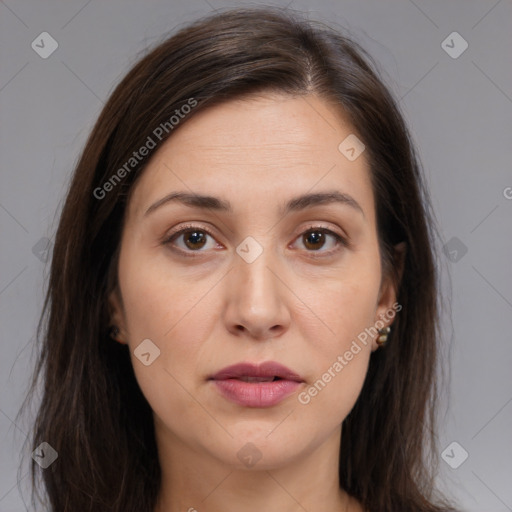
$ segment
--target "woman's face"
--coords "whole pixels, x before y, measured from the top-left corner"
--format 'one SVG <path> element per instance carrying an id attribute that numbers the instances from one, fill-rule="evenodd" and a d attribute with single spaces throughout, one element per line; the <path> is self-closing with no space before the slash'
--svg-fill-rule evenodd
<path id="1" fill-rule="evenodd" d="M 201 111 L 180 127 L 153 156 L 135 188 L 127 209 L 118 269 L 120 295 L 112 295 L 113 318 L 129 348 L 136 378 L 154 413 L 157 441 L 163 446 L 184 450 L 236 467 L 274 468 L 290 463 L 328 443 L 339 442 L 341 423 L 354 405 L 364 381 L 371 352 L 377 348 L 373 327 L 394 306 L 395 290 L 381 272 L 374 203 L 366 154 L 350 140 L 339 146 L 354 130 L 332 106 L 316 96 L 294 97 L 267 94 L 230 102 Z M 270 366 L 267 373 L 256 367 L 262 362 L 276 362 L 290 369 L 294 377 Z M 225 368 L 240 363 L 256 366 L 255 374 L 245 368 L 212 377 Z M 169 198 L 176 193 L 197 196 L 197 200 Z M 282 379 L 268 383 L 275 376 Z"/>

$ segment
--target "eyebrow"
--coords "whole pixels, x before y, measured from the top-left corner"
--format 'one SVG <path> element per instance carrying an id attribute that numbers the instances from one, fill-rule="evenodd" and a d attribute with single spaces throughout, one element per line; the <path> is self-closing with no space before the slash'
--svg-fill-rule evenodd
<path id="1" fill-rule="evenodd" d="M 347 194 L 335 190 L 331 191 L 305 194 L 291 199 L 282 205 L 280 209 L 280 214 L 283 215 L 290 212 L 303 210 L 315 206 L 331 204 L 339 204 L 348 206 L 362 214 L 365 217 L 363 209 L 355 199 Z M 154 203 L 146 211 L 144 216 L 148 215 L 164 205 L 173 202 L 178 202 L 191 208 L 208 209 L 220 212 L 233 213 L 233 208 L 229 201 L 212 196 L 180 191 L 181 192 L 172 192 Z"/>

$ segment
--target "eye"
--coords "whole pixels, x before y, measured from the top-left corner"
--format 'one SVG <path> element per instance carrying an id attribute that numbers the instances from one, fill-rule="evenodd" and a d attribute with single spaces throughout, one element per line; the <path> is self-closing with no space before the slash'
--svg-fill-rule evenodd
<path id="1" fill-rule="evenodd" d="M 172 233 L 162 241 L 163 245 L 170 245 L 175 250 L 186 256 L 195 257 L 197 253 L 204 252 L 209 249 L 213 249 L 217 246 L 210 231 L 199 226 L 188 225 Z M 345 238 L 331 230 L 324 227 L 316 227 L 312 226 L 301 234 L 296 240 L 302 241 L 307 252 L 314 253 L 320 253 L 320 256 L 314 255 L 314 257 L 319 257 L 328 256 L 338 251 L 342 245 L 348 248 L 348 243 Z M 327 243 L 328 250 L 319 250 L 326 246 Z M 175 242 L 182 240 L 181 244 Z M 211 238 L 210 246 L 208 238 Z"/>
<path id="2" fill-rule="evenodd" d="M 349 246 L 345 238 L 331 230 L 323 227 L 312 227 L 303 232 L 297 240 L 302 242 L 308 253 L 309 252 L 320 252 L 322 256 L 330 255 L 336 252 L 340 249 L 340 246 Z M 328 246 L 327 250 L 319 251 L 327 245 Z"/>
<path id="3" fill-rule="evenodd" d="M 164 245 L 171 245 L 178 248 L 176 249 L 187 256 L 195 256 L 195 254 L 191 254 L 191 252 L 206 252 L 202 249 L 208 250 L 213 248 L 217 245 L 210 242 L 210 246 L 208 246 L 208 237 L 213 239 L 213 235 L 207 230 L 198 226 L 188 225 L 176 232 L 171 233 L 163 242 Z M 182 239 L 182 244 L 175 243 L 175 241 Z"/>

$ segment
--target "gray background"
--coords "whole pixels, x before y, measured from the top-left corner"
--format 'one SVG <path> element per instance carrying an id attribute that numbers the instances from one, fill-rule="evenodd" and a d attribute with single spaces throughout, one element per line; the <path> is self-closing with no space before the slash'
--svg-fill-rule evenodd
<path id="1" fill-rule="evenodd" d="M 512 511 L 512 394 L 511 377 L 512 281 L 511 277 L 512 149 L 512 70 L 509 62 L 512 45 L 512 4 L 510 0 L 474 1 L 370 1 L 294 0 L 289 7 L 310 12 L 310 17 L 344 26 L 379 62 L 387 83 L 399 99 L 424 165 L 444 243 L 449 242 L 444 258 L 444 288 L 453 290 L 452 307 L 445 312 L 445 339 L 451 343 L 451 372 L 439 435 L 441 450 L 456 442 L 444 455 L 455 466 L 466 450 L 470 456 L 455 470 L 441 459 L 439 482 L 467 511 L 490 512 Z M 27 463 L 17 476 L 21 450 L 29 422 L 15 421 L 32 369 L 34 333 L 42 304 L 44 280 L 48 272 L 44 239 L 53 237 L 71 171 L 105 99 L 145 47 L 192 20 L 215 9 L 251 3 L 198 0 L 183 2 L 145 1 L 7 1 L 0 1 L 1 67 L 0 91 L 1 169 L 0 208 L 1 243 L 0 270 L 1 359 L 0 370 L 0 512 L 25 511 L 25 506 L 16 484 L 19 477 L 22 489 L 27 489 Z M 45 30 L 58 42 L 58 49 L 46 59 L 41 58 L 30 45 Z M 440 44 L 456 30 L 470 45 L 458 58 L 451 58 Z M 458 51 L 460 41 L 446 42 Z M 285 6 L 288 2 L 276 2 L 272 5 Z"/>

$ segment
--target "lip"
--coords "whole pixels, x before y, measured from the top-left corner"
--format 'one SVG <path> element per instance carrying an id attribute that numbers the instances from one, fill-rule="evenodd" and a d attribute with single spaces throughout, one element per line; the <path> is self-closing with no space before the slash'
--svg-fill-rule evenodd
<path id="1" fill-rule="evenodd" d="M 304 381 L 301 376 L 277 362 L 271 361 L 259 364 L 241 363 L 224 368 L 209 378 L 225 398 L 241 406 L 262 408 L 276 405 L 296 391 Z M 260 382 L 246 382 L 240 378 L 275 378 L 279 380 Z"/>

